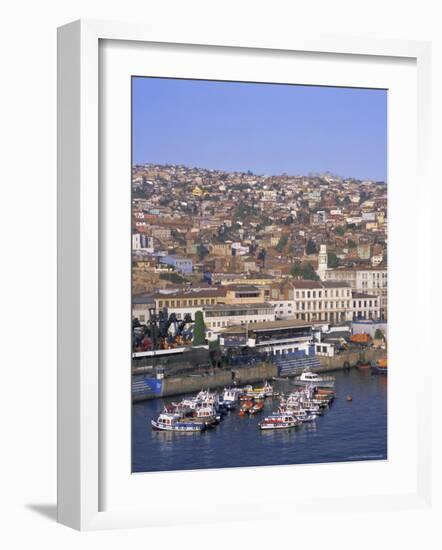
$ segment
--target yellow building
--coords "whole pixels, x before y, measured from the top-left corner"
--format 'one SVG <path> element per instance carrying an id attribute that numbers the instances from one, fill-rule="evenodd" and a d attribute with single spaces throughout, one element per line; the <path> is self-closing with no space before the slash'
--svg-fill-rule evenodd
<path id="1" fill-rule="evenodd" d="M 261 303 L 265 302 L 265 294 L 264 289 L 253 285 L 247 284 L 233 284 L 225 287 L 226 291 L 225 304 L 244 304 Z"/>

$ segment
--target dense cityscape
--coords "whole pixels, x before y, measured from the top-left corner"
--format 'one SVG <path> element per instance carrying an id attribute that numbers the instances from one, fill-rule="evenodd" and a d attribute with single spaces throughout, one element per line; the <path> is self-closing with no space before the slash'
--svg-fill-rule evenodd
<path id="1" fill-rule="evenodd" d="M 217 339 L 219 330 L 231 325 L 288 319 L 338 322 L 359 319 L 387 320 L 387 185 L 383 182 L 344 179 L 330 174 L 302 176 L 266 176 L 184 167 L 147 164 L 133 167 L 133 272 L 134 316 L 144 323 L 148 320 L 147 306 L 156 308 L 157 313 L 164 307 L 180 319 L 201 309 L 209 339 Z"/>

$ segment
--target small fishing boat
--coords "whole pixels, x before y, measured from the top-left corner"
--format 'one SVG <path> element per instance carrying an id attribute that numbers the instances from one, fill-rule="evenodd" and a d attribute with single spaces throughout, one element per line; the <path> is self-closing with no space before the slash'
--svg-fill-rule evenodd
<path id="1" fill-rule="evenodd" d="M 238 388 L 225 388 L 221 397 L 220 402 L 227 410 L 233 410 L 238 406 L 240 397 L 243 391 Z"/>
<path id="2" fill-rule="evenodd" d="M 376 361 L 375 365 L 372 366 L 372 373 L 375 374 L 387 374 L 388 370 L 388 367 L 387 358 L 383 358 Z"/>
<path id="3" fill-rule="evenodd" d="M 262 411 L 264 408 L 264 401 L 262 400 L 257 400 L 249 410 L 249 414 L 253 414 L 252 415 Z"/>
<path id="4" fill-rule="evenodd" d="M 247 413 L 249 413 L 252 408 L 255 404 L 254 400 L 249 398 L 249 400 L 247 401 L 242 402 L 239 413 L 242 417 L 243 416 Z"/>
<path id="5" fill-rule="evenodd" d="M 300 422 L 305 423 L 312 422 L 317 419 L 317 414 L 308 412 L 304 409 L 303 408 L 299 408 L 299 409 L 292 411 L 293 414 Z"/>
<path id="6" fill-rule="evenodd" d="M 300 421 L 291 414 L 285 413 L 273 413 L 273 414 L 263 419 L 263 421 L 259 423 L 259 427 L 261 430 L 265 430 L 286 429 L 293 428 L 300 424 Z"/>
<path id="7" fill-rule="evenodd" d="M 151 425 L 154 430 L 184 433 L 199 432 L 203 431 L 207 426 L 203 423 L 197 423 L 190 420 L 183 420 L 179 414 L 165 412 L 160 414 L 157 420 L 151 420 Z"/>

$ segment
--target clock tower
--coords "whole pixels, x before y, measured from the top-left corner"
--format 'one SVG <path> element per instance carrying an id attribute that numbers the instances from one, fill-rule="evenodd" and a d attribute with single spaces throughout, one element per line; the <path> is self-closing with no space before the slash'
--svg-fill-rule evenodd
<path id="1" fill-rule="evenodd" d="M 328 262 L 327 247 L 325 244 L 321 244 L 319 253 L 318 258 L 318 266 L 317 273 L 321 280 L 324 280 L 325 276 L 325 272 L 327 271 L 328 267 Z"/>

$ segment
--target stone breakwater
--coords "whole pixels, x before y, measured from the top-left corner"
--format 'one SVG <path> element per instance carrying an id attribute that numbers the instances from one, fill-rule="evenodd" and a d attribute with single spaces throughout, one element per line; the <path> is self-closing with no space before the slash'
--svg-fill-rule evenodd
<path id="1" fill-rule="evenodd" d="M 202 389 L 211 389 L 227 387 L 235 384 L 241 386 L 247 384 L 251 384 L 271 379 L 278 376 L 278 366 L 273 363 L 262 363 L 257 365 L 215 370 L 202 374 L 191 374 L 183 376 L 175 376 L 167 377 L 162 380 L 162 387 L 160 393 L 143 395 L 134 400 L 142 400 L 173 396 L 182 394 L 198 392 Z M 357 350 L 346 351 L 334 357 L 319 357 L 321 366 L 311 369 L 316 372 L 329 372 L 341 370 L 347 367 L 355 367 L 360 361 L 373 363 L 379 359 L 386 357 L 386 351 L 370 349 L 361 351 Z"/>

